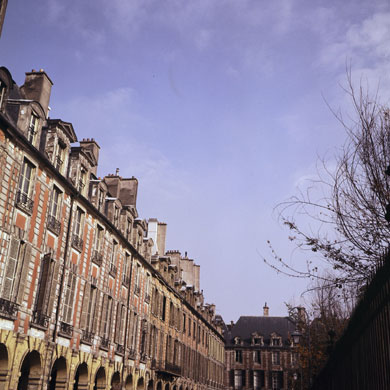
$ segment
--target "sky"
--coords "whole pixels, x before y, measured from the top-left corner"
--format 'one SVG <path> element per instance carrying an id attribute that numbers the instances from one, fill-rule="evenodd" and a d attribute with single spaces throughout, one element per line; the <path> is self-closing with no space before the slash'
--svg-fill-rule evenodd
<path id="1" fill-rule="evenodd" d="M 307 254 L 294 250 L 288 238 L 289 232 L 279 223 L 274 207 L 307 186 L 309 178 L 315 178 L 318 158 L 325 155 L 330 167 L 345 138 L 345 132 L 330 110 L 349 112 L 351 104 L 342 87 L 346 84 L 346 67 L 351 67 L 353 80 L 375 91 L 379 84 L 382 102 L 388 103 L 390 96 L 390 6 L 388 0 L 314 0 L 34 0 L 13 0 L 9 2 L 0 45 L 0 64 L 7 67 L 19 85 L 23 84 L 25 72 L 43 68 L 53 81 L 50 116 L 74 123 L 78 139 L 95 137 L 101 148 L 98 175 L 103 176 L 119 168 L 122 177 L 136 176 L 139 181 L 137 208 L 141 218 L 155 217 L 168 224 L 167 248 L 185 252 L 201 266 L 201 285 L 207 303 L 214 303 L 226 322 L 235 321 L 242 315 L 262 315 L 262 307 L 266 301 L 272 315 L 287 315 L 284 302 L 299 303 L 309 281 L 289 278 L 277 273 L 264 264 L 261 256 L 270 257 L 267 240 L 271 241 L 278 254 L 299 268 L 305 263 Z"/>

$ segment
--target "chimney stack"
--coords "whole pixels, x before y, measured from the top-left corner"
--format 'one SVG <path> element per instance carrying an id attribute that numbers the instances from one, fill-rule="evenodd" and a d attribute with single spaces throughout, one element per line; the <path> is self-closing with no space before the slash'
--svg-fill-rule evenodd
<path id="1" fill-rule="evenodd" d="M 269 306 L 268 308 L 266 301 L 265 304 L 263 308 L 263 316 L 268 317 L 269 315 Z"/>
<path id="2" fill-rule="evenodd" d="M 48 116 L 49 105 L 51 90 L 53 83 L 43 69 L 37 71 L 33 69 L 31 72 L 27 72 L 26 75 L 24 84 L 20 88 L 26 98 L 40 103 L 45 113 L 46 117 Z"/>

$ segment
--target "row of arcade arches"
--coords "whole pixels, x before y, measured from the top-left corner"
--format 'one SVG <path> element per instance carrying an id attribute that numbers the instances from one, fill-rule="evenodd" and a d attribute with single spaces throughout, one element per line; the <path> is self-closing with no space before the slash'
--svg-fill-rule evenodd
<path id="1" fill-rule="evenodd" d="M 92 382 L 93 386 L 93 390 L 119 390 L 122 388 L 121 383 L 121 375 L 119 371 L 114 372 L 110 378 L 107 377 L 106 370 L 102 365 L 92 377 L 87 364 L 84 362 L 79 364 L 74 375 L 72 390 L 89 390 Z M 40 355 L 38 351 L 34 350 L 26 354 L 20 366 L 20 374 L 17 386 L 17 390 L 28 390 L 42 387 L 42 377 L 43 369 Z M 69 388 L 68 379 L 68 374 L 69 367 L 65 357 L 59 357 L 53 363 L 48 381 L 48 390 L 64 390 Z M 133 376 L 130 374 L 125 378 L 124 389 L 129 390 L 193 390 L 192 388 L 174 385 L 168 383 L 164 383 L 160 380 L 156 382 L 152 379 L 146 381 L 141 377 L 134 383 Z M 5 345 L 0 342 L 0 390 L 5 389 L 6 380 L 9 373 L 9 361 L 7 349 Z"/>

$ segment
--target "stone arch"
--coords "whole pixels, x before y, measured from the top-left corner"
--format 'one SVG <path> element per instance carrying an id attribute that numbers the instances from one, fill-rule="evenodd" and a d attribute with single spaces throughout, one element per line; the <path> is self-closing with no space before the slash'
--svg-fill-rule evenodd
<path id="1" fill-rule="evenodd" d="M 183 390 L 183 385 L 180 385 L 179 390 Z"/>
<path id="2" fill-rule="evenodd" d="M 157 384 L 156 389 L 157 390 L 162 390 L 162 383 L 160 380 Z"/>
<path id="3" fill-rule="evenodd" d="M 132 390 L 133 388 L 133 379 L 132 374 L 129 374 L 126 379 L 125 384 L 125 390 Z"/>
<path id="4" fill-rule="evenodd" d="M 152 379 L 148 381 L 147 390 L 154 390 L 154 382 Z"/>
<path id="5" fill-rule="evenodd" d="M 52 367 L 49 380 L 49 390 L 57 390 L 64 389 L 66 388 L 67 380 L 67 368 L 66 359 L 63 357 L 58 357 L 60 358 L 56 359 Z"/>
<path id="6" fill-rule="evenodd" d="M 94 386 L 94 390 L 102 390 L 106 388 L 106 375 L 104 367 L 100 367 L 97 371 L 95 377 Z"/>
<path id="7" fill-rule="evenodd" d="M 145 386 L 144 379 L 145 378 L 141 377 L 138 379 L 137 386 L 136 390 L 144 390 Z"/>
<path id="8" fill-rule="evenodd" d="M 111 390 L 120 390 L 121 388 L 120 374 L 117 370 L 113 375 L 111 381 Z"/>
<path id="9" fill-rule="evenodd" d="M 177 390 L 177 386 L 175 384 L 172 389 L 173 390 Z"/>
<path id="10" fill-rule="evenodd" d="M 88 367 L 86 363 L 84 362 L 79 365 L 75 374 L 73 390 L 87 390 L 89 385 L 88 371 Z"/>
<path id="11" fill-rule="evenodd" d="M 41 387 L 41 378 L 42 370 L 40 354 L 35 350 L 28 353 L 23 360 L 20 371 L 20 376 L 19 378 L 17 390 L 26 390 L 33 389 L 37 388 L 37 389 Z"/>
<path id="12" fill-rule="evenodd" d="M 170 390 L 170 386 L 169 383 L 166 383 L 164 389 L 165 390 Z"/>
<path id="13" fill-rule="evenodd" d="M 0 344 L 0 390 L 2 390 L 5 388 L 5 384 L 7 379 L 8 371 L 8 353 L 7 348 L 4 344 Z"/>

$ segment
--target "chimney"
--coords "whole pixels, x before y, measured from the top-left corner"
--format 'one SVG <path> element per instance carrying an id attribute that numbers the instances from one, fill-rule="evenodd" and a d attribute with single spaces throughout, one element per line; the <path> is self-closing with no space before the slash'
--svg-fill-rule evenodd
<path id="1" fill-rule="evenodd" d="M 166 238 L 167 225 L 168 224 L 159 222 L 157 226 L 157 244 L 160 256 L 165 254 Z"/>
<path id="2" fill-rule="evenodd" d="M 39 102 L 43 108 L 43 109 L 47 118 L 48 114 L 51 90 L 53 83 L 43 69 L 38 70 L 40 71 L 32 70 L 31 72 L 27 72 L 26 75 L 24 84 L 20 88 L 25 97 L 25 98 Z"/>
<path id="3" fill-rule="evenodd" d="M 130 178 L 128 178 L 122 179 L 120 187 L 119 198 L 125 206 L 126 205 L 131 205 L 136 206 L 138 187 L 138 180 L 134 177 Z"/>
<path id="4" fill-rule="evenodd" d="M 263 316 L 268 317 L 269 315 L 269 306 L 268 308 L 266 301 L 265 304 L 263 308 Z"/>
<path id="5" fill-rule="evenodd" d="M 83 150 L 87 150 L 91 152 L 91 153 L 94 157 L 96 161 L 96 166 L 92 167 L 92 171 L 95 176 L 97 175 L 97 168 L 98 164 L 99 154 L 100 147 L 94 139 L 94 138 L 89 139 L 89 138 L 80 141 L 80 145 Z"/>

